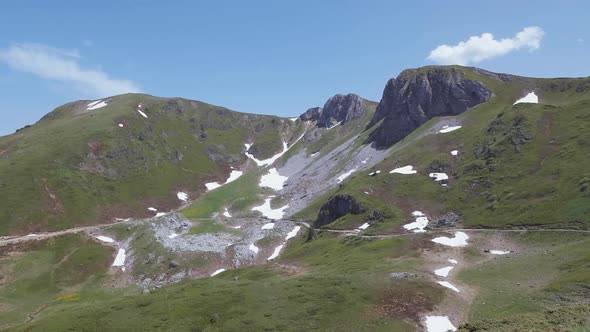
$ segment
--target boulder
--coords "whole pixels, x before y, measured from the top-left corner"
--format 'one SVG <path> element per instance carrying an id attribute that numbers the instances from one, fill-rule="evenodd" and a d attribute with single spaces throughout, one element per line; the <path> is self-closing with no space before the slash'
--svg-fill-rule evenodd
<path id="1" fill-rule="evenodd" d="M 330 198 L 320 209 L 317 220 L 314 223 L 314 227 L 320 227 L 330 223 L 345 215 L 350 214 L 356 215 L 365 213 L 367 209 L 363 204 L 357 201 L 351 195 L 337 195 Z"/>

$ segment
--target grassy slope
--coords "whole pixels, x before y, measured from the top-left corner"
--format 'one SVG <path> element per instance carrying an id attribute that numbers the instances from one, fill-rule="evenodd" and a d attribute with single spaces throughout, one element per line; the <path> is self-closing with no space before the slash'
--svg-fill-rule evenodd
<path id="1" fill-rule="evenodd" d="M 280 132 L 288 132 L 295 123 L 276 117 L 243 114 L 203 103 L 176 99 L 185 112 L 163 111 L 169 100 L 145 95 L 130 94 L 113 97 L 110 105 L 92 112 L 76 114 L 72 110 L 84 106 L 84 102 L 67 104 L 55 110 L 34 126 L 12 135 L 0 138 L 0 151 L 7 150 L 0 157 L 0 200 L 4 203 L 0 214 L 0 234 L 30 232 L 49 229 L 57 229 L 132 216 L 149 216 L 146 206 L 158 206 L 163 210 L 177 207 L 180 203 L 175 196 L 176 190 L 183 190 L 197 196 L 203 191 L 205 182 L 225 179 L 231 166 L 238 166 L 244 161 L 243 142 L 263 140 L 265 147 L 257 158 L 265 158 L 281 150 Z M 145 119 L 135 111 L 141 101 L 149 118 Z M 82 162 L 89 164 L 97 171 L 92 172 L 79 168 Z M 207 156 L 207 151 L 219 160 L 215 161 Z M 118 128 L 117 123 L 124 123 L 126 128 Z M 201 141 L 200 134 L 205 133 L 207 138 Z M 92 150 L 96 158 L 87 157 Z"/>
<path id="2" fill-rule="evenodd" d="M 110 292 L 107 288 L 99 289 L 109 278 L 106 272 L 112 261 L 113 250 L 77 235 L 71 234 L 40 242 L 32 242 L 27 245 L 22 245 L 16 248 L 17 254 L 4 255 L 7 248 L 1 248 L 0 263 L 1 276 L 0 281 L 0 328 L 6 324 L 25 321 L 27 315 L 43 308 L 43 304 L 50 305 L 67 302 L 85 301 L 91 299 L 106 298 Z M 124 290 L 118 289 L 117 294 L 125 294 Z"/>
<path id="3" fill-rule="evenodd" d="M 463 67 L 468 76 L 484 81 L 497 94 L 492 100 L 461 115 L 462 129 L 446 134 L 428 135 L 420 138 L 419 132 L 434 125 L 439 119 L 432 119 L 398 145 L 405 146 L 377 166 L 384 173 L 373 178 L 360 173 L 350 178 L 340 190 L 363 200 L 365 190 L 373 190 L 370 207 L 378 209 L 385 205 L 401 208 L 405 213 L 405 219 L 409 221 L 411 211 L 420 210 L 433 215 L 453 211 L 463 215 L 465 226 L 486 227 L 544 226 L 553 227 L 588 228 L 590 221 L 589 174 L 579 167 L 590 162 L 589 155 L 581 152 L 590 140 L 590 134 L 587 129 L 590 125 L 590 92 L 574 92 L 578 87 L 588 83 L 588 79 L 539 79 L 517 78 L 510 82 L 505 83 L 481 76 Z M 451 178 L 449 188 L 444 188 L 427 176 L 427 168 L 435 162 L 446 164 Z M 511 143 L 515 130 L 514 123 L 519 116 L 525 119 L 521 127 L 533 139 L 520 146 L 518 153 Z M 522 104 L 511 106 L 515 100 L 533 88 L 542 96 L 542 105 Z M 419 175 L 402 175 L 388 174 L 388 170 L 409 164 L 418 169 Z M 485 159 L 475 153 L 484 145 L 490 146 L 495 156 Z M 313 204 L 305 215 L 315 216 L 321 204 Z M 458 157 L 452 157 L 449 152 L 455 149 L 461 151 Z M 490 127 L 497 132 L 489 133 Z"/>
<path id="4" fill-rule="evenodd" d="M 302 330 L 320 329 L 387 331 L 410 331 L 414 329 L 411 314 L 386 311 L 387 304 L 399 297 L 420 294 L 413 305 L 417 309 L 429 309 L 442 298 L 442 290 L 425 281 L 391 281 L 385 276 L 389 271 L 413 271 L 418 262 L 412 239 L 395 239 L 379 241 L 337 239 L 327 234 L 307 244 L 301 238 L 294 241 L 282 255 L 280 264 L 232 270 L 214 278 L 190 281 L 165 287 L 147 295 L 129 296 L 93 302 L 80 302 L 75 305 L 61 304 L 48 308 L 36 321 L 27 325 L 28 331 L 65 330 L 93 330 L 100 326 L 101 330 L 127 329 L 188 331 L 193 330 L 223 331 Z"/>

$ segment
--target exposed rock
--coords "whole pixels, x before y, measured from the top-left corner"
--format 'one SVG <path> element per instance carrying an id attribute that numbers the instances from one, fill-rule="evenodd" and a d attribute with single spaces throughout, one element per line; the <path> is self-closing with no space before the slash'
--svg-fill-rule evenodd
<path id="1" fill-rule="evenodd" d="M 370 137 L 369 141 L 374 143 L 377 148 L 387 148 L 405 137 L 421 125 L 433 117 L 457 115 L 469 109 L 490 99 L 494 95 L 483 83 L 465 78 L 461 71 L 454 68 L 435 68 L 431 69 L 415 69 L 403 71 L 396 79 L 389 80 L 375 114 L 369 125 L 373 126 L 383 119 L 383 122 Z"/>
<path id="2" fill-rule="evenodd" d="M 178 263 L 174 261 L 170 261 L 168 265 L 170 269 L 171 268 L 175 268 L 179 266 L 179 264 Z"/>
<path id="3" fill-rule="evenodd" d="M 392 279 L 403 279 L 416 278 L 417 276 L 416 274 L 408 272 L 393 272 L 395 273 L 390 273 L 389 276 Z"/>
<path id="4" fill-rule="evenodd" d="M 314 227 L 320 227 L 330 223 L 343 216 L 349 214 L 358 215 L 366 212 L 367 208 L 363 204 L 356 201 L 352 196 L 346 195 L 336 195 L 329 199 L 321 208 L 318 214 L 318 218 L 314 223 Z"/>
<path id="5" fill-rule="evenodd" d="M 453 212 L 449 212 L 449 213 L 439 216 L 429 222 L 427 229 L 446 228 L 456 227 L 461 221 L 461 217 Z"/>
<path id="6" fill-rule="evenodd" d="M 304 121 L 316 121 L 318 127 L 331 127 L 339 123 L 343 124 L 362 117 L 366 112 L 363 104 L 364 102 L 362 98 L 355 94 L 342 95 L 338 94 L 328 99 L 323 108 L 316 107 L 309 109 L 299 117 Z"/>
<path id="7" fill-rule="evenodd" d="M 381 219 L 384 217 L 384 213 L 383 212 L 378 210 L 375 210 L 369 215 L 368 220 L 369 221 L 376 221 Z"/>
<path id="8" fill-rule="evenodd" d="M 167 112 L 174 111 L 180 114 L 185 113 L 185 108 L 183 107 L 178 99 L 170 99 L 162 109 L 162 111 Z"/>

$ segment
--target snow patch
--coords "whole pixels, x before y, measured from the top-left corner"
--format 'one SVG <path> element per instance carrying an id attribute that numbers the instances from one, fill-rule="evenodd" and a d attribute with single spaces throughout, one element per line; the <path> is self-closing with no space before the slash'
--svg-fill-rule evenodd
<path id="1" fill-rule="evenodd" d="M 357 228 L 360 230 L 366 230 L 369 226 L 370 228 L 370 224 L 369 223 L 365 223 Z"/>
<path id="2" fill-rule="evenodd" d="M 227 180 L 222 185 L 217 182 L 206 183 L 205 185 L 208 191 L 210 191 L 220 187 L 236 180 L 243 175 L 243 171 L 239 171 L 233 170 L 230 174 Z"/>
<path id="3" fill-rule="evenodd" d="M 330 127 L 326 127 L 327 130 L 330 130 L 336 127 L 342 123 L 342 122 L 343 121 L 339 122 L 336 124 Z"/>
<path id="4" fill-rule="evenodd" d="M 437 281 L 437 283 L 444 287 L 448 288 L 458 293 L 460 293 L 460 290 L 450 283 L 446 281 Z"/>
<path id="5" fill-rule="evenodd" d="M 367 162 L 370 158 L 367 158 L 362 161 L 361 162 L 362 164 L 366 164 Z"/>
<path id="6" fill-rule="evenodd" d="M 492 254 L 497 255 L 503 255 L 511 253 L 509 252 L 511 251 L 499 250 L 492 250 L 488 251 Z"/>
<path id="7" fill-rule="evenodd" d="M 447 316 L 426 316 L 425 322 L 426 330 L 428 332 L 441 332 L 456 331 L 457 329 L 451 322 Z"/>
<path id="8" fill-rule="evenodd" d="M 261 228 L 263 230 L 269 230 L 274 228 L 275 224 L 276 223 L 266 223 L 268 224 L 264 224 Z"/>
<path id="9" fill-rule="evenodd" d="M 448 259 L 448 263 L 449 262 L 452 264 L 458 264 L 458 261 L 454 259 L 450 259 L 452 258 Z"/>
<path id="10" fill-rule="evenodd" d="M 445 173 L 429 173 L 429 177 L 434 178 L 435 182 L 436 181 L 448 180 L 448 175 Z"/>
<path id="11" fill-rule="evenodd" d="M 171 239 L 175 238 L 179 235 L 175 233 L 173 233 L 169 235 L 168 238 Z"/>
<path id="12" fill-rule="evenodd" d="M 243 226 L 237 225 L 239 226 L 234 226 L 231 228 L 235 229 L 239 229 Z"/>
<path id="13" fill-rule="evenodd" d="M 259 252 L 259 248 L 254 244 L 250 244 L 249 249 L 251 251 L 257 254 Z"/>
<path id="14" fill-rule="evenodd" d="M 253 160 L 258 166 L 267 166 L 272 164 L 278 159 L 282 156 L 302 138 L 305 134 L 305 133 L 299 137 L 290 147 L 287 142 L 283 141 L 283 151 L 277 154 L 270 158 L 263 160 L 262 161 L 257 159 L 251 154 L 247 152 L 250 148 L 252 144 L 245 143 L 246 150 L 245 155 L 249 158 Z"/>
<path id="15" fill-rule="evenodd" d="M 274 168 L 270 169 L 268 174 L 262 176 L 260 180 L 259 186 L 262 187 L 267 187 L 277 191 L 282 189 L 285 182 L 286 182 L 288 178 L 289 177 L 280 175 L 276 169 L 277 168 Z"/>
<path id="16" fill-rule="evenodd" d="M 337 178 L 337 183 L 341 183 L 342 181 L 348 177 L 354 172 L 355 172 L 357 168 L 353 168 L 353 169 L 341 175 Z"/>
<path id="17" fill-rule="evenodd" d="M 448 246 L 455 247 L 463 247 L 468 245 L 467 243 L 467 239 L 469 238 L 467 234 L 463 232 L 456 232 L 453 238 L 445 237 L 439 237 L 432 239 L 433 242 Z"/>
<path id="18" fill-rule="evenodd" d="M 513 105 L 515 105 L 521 103 L 533 103 L 537 104 L 538 102 L 538 96 L 534 93 L 536 92 L 530 92 L 524 97 L 516 101 Z"/>
<path id="19" fill-rule="evenodd" d="M 463 127 L 461 126 L 452 126 L 450 127 L 446 125 L 438 132 L 441 133 L 448 133 L 459 129 Z"/>
<path id="20" fill-rule="evenodd" d="M 101 241 L 107 243 L 111 243 L 115 242 L 112 238 L 104 236 L 97 236 L 96 238 Z"/>
<path id="21" fill-rule="evenodd" d="M 148 207 L 149 212 L 150 211 L 157 212 L 158 210 L 156 208 L 152 207 Z"/>
<path id="22" fill-rule="evenodd" d="M 284 246 L 284 244 L 280 244 L 282 245 L 277 246 L 274 250 L 271 256 L 270 256 L 266 259 L 269 260 L 269 261 L 274 259 L 277 258 L 280 252 Z"/>
<path id="23" fill-rule="evenodd" d="M 381 173 L 381 171 L 379 170 L 377 170 L 368 174 L 369 176 L 373 176 Z"/>
<path id="24" fill-rule="evenodd" d="M 96 101 L 92 102 L 87 105 L 87 110 L 93 110 L 98 109 L 104 107 L 108 105 L 107 103 L 101 100 Z"/>
<path id="25" fill-rule="evenodd" d="M 226 271 L 226 270 L 222 268 L 223 269 L 219 269 L 215 271 L 211 274 L 211 277 L 215 276 L 225 271 Z"/>
<path id="26" fill-rule="evenodd" d="M 411 223 L 402 226 L 408 231 L 412 230 L 416 233 L 425 232 L 425 227 L 428 225 L 429 221 L 427 217 L 420 211 L 415 211 L 411 214 L 415 217 L 415 221 Z"/>
<path id="27" fill-rule="evenodd" d="M 229 212 L 227 208 L 224 208 L 223 216 L 228 217 L 226 218 L 231 218 L 232 216 Z"/>
<path id="28" fill-rule="evenodd" d="M 418 172 L 415 170 L 414 170 L 412 165 L 408 165 L 406 166 L 397 168 L 389 172 L 391 174 L 402 174 L 406 175 L 415 174 Z"/>
<path id="29" fill-rule="evenodd" d="M 125 249 L 120 249 L 119 248 L 118 253 L 112 265 L 113 266 L 123 266 L 126 258 Z"/>
<path id="30" fill-rule="evenodd" d="M 299 119 L 296 117 L 288 119 L 293 122 L 295 122 Z"/>
<path id="31" fill-rule="evenodd" d="M 123 129 L 124 125 L 123 123 L 119 123 L 118 125 L 121 129 L 122 127 Z"/>
<path id="32" fill-rule="evenodd" d="M 453 266 L 449 266 L 447 267 L 441 268 L 434 271 L 434 273 L 438 276 L 443 277 L 447 277 L 449 273 L 454 267 Z"/>
<path id="33" fill-rule="evenodd" d="M 295 226 L 292 231 L 288 233 L 285 239 L 285 241 L 287 241 L 292 238 L 296 236 L 300 230 L 302 228 L 299 226 Z"/>
<path id="34" fill-rule="evenodd" d="M 184 192 L 178 192 L 177 194 L 177 198 L 182 201 L 187 201 L 188 199 L 188 194 L 187 194 Z"/>
<path id="35" fill-rule="evenodd" d="M 167 213 L 162 212 L 158 212 L 155 216 L 156 218 L 161 217 L 167 215 Z"/>
<path id="36" fill-rule="evenodd" d="M 457 156 L 459 152 L 458 150 L 454 150 L 450 152 L 452 154 L 450 155 Z"/>
<path id="37" fill-rule="evenodd" d="M 254 211 L 258 211 L 262 213 L 267 218 L 276 220 L 282 218 L 285 212 L 285 210 L 290 206 L 286 205 L 281 207 L 277 209 L 272 209 L 271 206 L 271 200 L 273 196 L 267 198 L 263 204 L 259 206 L 254 207 L 250 210 Z"/>
<path id="38" fill-rule="evenodd" d="M 212 182 L 210 183 L 206 183 L 205 185 L 208 191 L 214 190 L 215 189 L 221 187 L 221 185 L 217 182 Z"/>
<path id="39" fill-rule="evenodd" d="M 142 116 L 147 119 L 148 117 L 146 114 L 139 109 L 136 111 Z"/>

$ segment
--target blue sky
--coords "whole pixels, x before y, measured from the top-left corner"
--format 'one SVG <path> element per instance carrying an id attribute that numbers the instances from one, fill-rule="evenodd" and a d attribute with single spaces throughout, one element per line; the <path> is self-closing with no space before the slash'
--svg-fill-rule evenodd
<path id="1" fill-rule="evenodd" d="M 494 71 L 541 77 L 590 75 L 590 36 L 589 3 L 582 1 L 431 1 L 411 2 L 381 1 L 123 1 L 23 1 L 0 3 L 0 135 L 11 133 L 17 128 L 33 123 L 57 106 L 76 99 L 96 99 L 128 90 L 139 91 L 159 96 L 176 96 L 199 100 L 246 112 L 295 116 L 314 106 L 321 106 L 332 94 L 352 92 L 378 102 L 386 82 L 404 69 L 439 63 L 463 62 Z M 433 55 L 429 55 L 441 45 L 449 45 Z M 468 43 L 456 48 L 461 41 Z"/>

